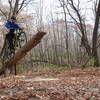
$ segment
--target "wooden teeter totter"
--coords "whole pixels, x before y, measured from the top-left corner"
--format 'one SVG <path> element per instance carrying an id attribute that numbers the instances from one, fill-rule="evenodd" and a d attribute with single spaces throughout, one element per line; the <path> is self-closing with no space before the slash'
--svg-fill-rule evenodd
<path id="1" fill-rule="evenodd" d="M 6 61 L 4 65 L 0 70 L 0 75 L 4 74 L 4 73 L 7 67 L 8 68 L 12 68 L 16 63 L 17 65 L 18 61 L 20 61 L 28 52 L 38 44 L 39 44 L 41 40 L 46 33 L 44 32 L 38 32 L 37 34 L 33 36 L 31 40 L 30 40 L 21 48 L 16 52 L 14 56 L 10 58 L 7 62 Z"/>

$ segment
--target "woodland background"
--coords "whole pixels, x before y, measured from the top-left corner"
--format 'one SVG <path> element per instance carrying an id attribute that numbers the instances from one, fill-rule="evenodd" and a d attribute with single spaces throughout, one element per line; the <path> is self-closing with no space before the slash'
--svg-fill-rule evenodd
<path id="1" fill-rule="evenodd" d="M 83 67 L 81 68 L 87 67 L 94 66 L 92 67 L 99 66 L 100 64 L 100 53 L 99 55 L 100 49 L 100 0 L 56 0 L 54 1 L 50 0 L 51 1 L 40 0 L 0 0 L 0 49 L 2 49 L 4 39 L 5 31 L 4 24 L 6 20 L 7 20 L 13 15 L 17 16 L 18 22 L 21 26 L 23 26 L 25 31 L 27 35 L 28 40 L 30 40 L 33 35 L 37 32 L 39 31 L 43 31 L 47 33 L 45 37 L 43 39 L 40 44 L 31 50 L 26 57 L 21 60 L 18 65 L 17 69 L 19 73 L 24 72 L 36 71 L 52 69 L 59 69 L 76 68 Z"/>

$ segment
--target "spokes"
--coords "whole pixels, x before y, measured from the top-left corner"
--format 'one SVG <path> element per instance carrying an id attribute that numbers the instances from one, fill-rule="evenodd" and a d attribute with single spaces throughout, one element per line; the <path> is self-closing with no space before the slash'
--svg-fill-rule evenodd
<path id="1" fill-rule="evenodd" d="M 19 41 L 20 47 L 22 47 L 26 44 L 27 40 L 27 38 L 25 32 L 21 32 L 19 36 Z"/>

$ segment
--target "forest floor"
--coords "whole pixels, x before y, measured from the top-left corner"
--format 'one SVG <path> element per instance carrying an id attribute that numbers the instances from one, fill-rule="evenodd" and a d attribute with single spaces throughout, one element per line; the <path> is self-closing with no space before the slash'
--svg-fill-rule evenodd
<path id="1" fill-rule="evenodd" d="M 37 72 L 32 73 L 30 74 L 26 74 L 14 76 L 7 77 L 5 78 L 1 77 L 0 80 L 0 100 L 100 100 L 100 68 L 87 68 L 83 70 L 81 69 L 75 69 L 69 70 L 55 71 Z"/>

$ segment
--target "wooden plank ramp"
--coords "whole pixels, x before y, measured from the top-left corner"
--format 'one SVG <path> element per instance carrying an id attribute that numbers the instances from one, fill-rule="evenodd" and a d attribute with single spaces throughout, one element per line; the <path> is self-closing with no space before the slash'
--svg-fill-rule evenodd
<path id="1" fill-rule="evenodd" d="M 41 40 L 46 33 L 47 32 L 38 32 L 37 34 L 32 37 L 32 39 L 27 42 L 23 47 L 18 50 L 14 56 L 9 59 L 9 61 L 5 62 L 4 66 L 0 69 L 0 75 L 4 74 L 4 73 L 7 67 L 8 68 L 12 68 L 13 64 L 14 65 L 24 57 L 28 52 L 38 44 L 39 44 Z"/>

